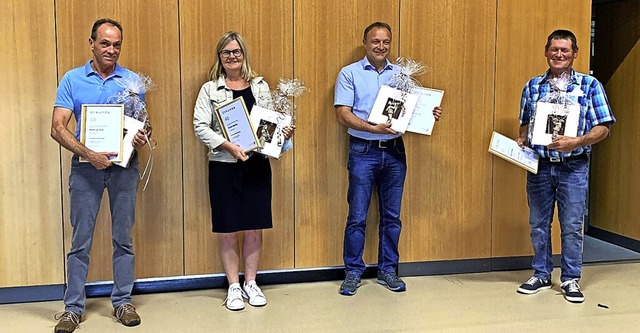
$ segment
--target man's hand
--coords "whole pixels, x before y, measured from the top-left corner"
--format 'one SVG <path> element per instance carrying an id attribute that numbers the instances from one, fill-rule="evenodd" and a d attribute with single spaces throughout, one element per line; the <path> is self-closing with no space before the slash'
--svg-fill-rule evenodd
<path id="1" fill-rule="evenodd" d="M 440 121 L 439 120 L 442 114 L 443 109 L 439 106 L 435 106 L 433 110 L 433 115 L 436 121 Z"/>
<path id="2" fill-rule="evenodd" d="M 371 123 L 370 131 L 371 133 L 380 134 L 397 134 L 396 130 L 391 129 L 391 123 L 381 123 L 376 125 L 372 124 Z"/>
<path id="3" fill-rule="evenodd" d="M 520 137 L 516 139 L 516 142 L 520 148 L 524 149 L 525 147 L 525 145 L 526 139 L 522 137 Z"/>
<path id="4" fill-rule="evenodd" d="M 576 149 L 579 145 L 579 138 L 570 137 L 557 135 L 552 138 L 552 142 L 547 146 L 550 149 L 552 149 L 562 153 L 567 153 L 571 152 Z"/>
<path id="5" fill-rule="evenodd" d="M 139 129 L 132 140 L 132 144 L 135 149 L 137 150 L 144 146 L 147 142 L 147 137 L 146 135 L 148 134 L 147 130 L 143 128 L 144 129 Z"/>
<path id="6" fill-rule="evenodd" d="M 87 156 L 87 160 L 98 170 L 102 170 L 107 168 L 112 165 L 112 163 L 109 157 L 116 156 L 119 154 L 116 152 L 105 152 L 101 153 L 95 152 L 93 152 Z"/>

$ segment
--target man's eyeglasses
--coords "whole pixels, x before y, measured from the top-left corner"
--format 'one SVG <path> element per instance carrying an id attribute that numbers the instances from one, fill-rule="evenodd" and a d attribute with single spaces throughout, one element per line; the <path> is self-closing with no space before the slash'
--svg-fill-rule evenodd
<path id="1" fill-rule="evenodd" d="M 234 57 L 240 57 L 243 53 L 244 52 L 240 49 L 236 49 L 232 50 L 224 50 L 219 53 L 222 58 L 228 58 L 232 53 Z"/>

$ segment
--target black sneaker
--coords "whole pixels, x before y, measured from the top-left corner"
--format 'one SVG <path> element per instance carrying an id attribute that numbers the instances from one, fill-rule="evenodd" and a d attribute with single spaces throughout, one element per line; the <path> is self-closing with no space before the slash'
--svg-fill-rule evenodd
<path id="1" fill-rule="evenodd" d="M 546 280 L 540 279 L 536 277 L 532 277 L 528 281 L 519 286 L 516 292 L 523 294 L 534 294 L 541 290 L 551 289 L 552 284 L 550 280 Z"/>
<path id="2" fill-rule="evenodd" d="M 340 287 L 339 292 L 342 295 L 351 296 L 356 294 L 357 290 L 357 288 L 361 286 L 361 281 L 360 276 L 355 274 L 350 273 L 346 275 L 346 276 Z"/>
<path id="3" fill-rule="evenodd" d="M 584 294 L 580 291 L 580 287 L 577 280 L 570 280 L 562 283 L 561 288 L 564 294 L 565 299 L 570 302 L 575 303 L 580 303 L 584 302 Z"/>
<path id="4" fill-rule="evenodd" d="M 377 280 L 378 283 L 385 286 L 390 290 L 396 292 L 401 292 L 406 290 L 406 285 L 403 280 L 398 277 L 395 272 L 389 272 L 387 273 L 378 273 Z"/>

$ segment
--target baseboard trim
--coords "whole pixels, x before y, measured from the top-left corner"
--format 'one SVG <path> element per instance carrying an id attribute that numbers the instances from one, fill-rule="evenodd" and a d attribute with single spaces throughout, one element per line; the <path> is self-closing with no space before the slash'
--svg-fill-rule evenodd
<path id="1" fill-rule="evenodd" d="M 640 252 L 640 241 L 604 230 L 590 225 L 586 234 L 593 237 L 628 249 L 636 252 Z"/>
<path id="2" fill-rule="evenodd" d="M 403 263 L 399 265 L 398 272 L 400 276 L 420 276 L 485 272 L 505 270 L 529 269 L 532 256 L 518 257 L 488 258 L 436 261 Z M 207 289 L 226 288 L 227 282 L 224 273 L 217 274 L 139 279 L 134 284 L 133 294 L 143 294 Z M 340 280 L 344 278 L 344 267 L 339 266 L 317 268 L 280 270 L 260 271 L 257 278 L 259 284 L 264 285 L 328 281 Z M 52 286 L 33 286 L 9 288 L 0 288 L 0 304 L 26 302 L 60 300 L 64 294 L 64 285 L 54 285 Z M 113 285 L 113 281 L 89 282 L 85 288 L 87 297 L 106 297 L 110 295 Z M 365 270 L 363 278 L 375 278 L 377 273 L 376 265 L 369 265 Z M 554 258 L 554 265 L 558 265 L 560 260 L 558 254 Z"/>

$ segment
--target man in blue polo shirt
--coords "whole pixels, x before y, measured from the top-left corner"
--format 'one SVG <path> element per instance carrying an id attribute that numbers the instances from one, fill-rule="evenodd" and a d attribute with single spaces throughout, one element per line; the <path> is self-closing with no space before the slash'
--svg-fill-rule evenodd
<path id="1" fill-rule="evenodd" d="M 88 272 L 90 253 L 96 219 L 104 189 L 108 189 L 112 223 L 113 253 L 113 271 L 114 285 L 111 297 L 115 316 L 125 326 L 134 326 L 142 322 L 131 303 L 131 293 L 134 281 L 134 256 L 131 232 L 134 222 L 135 205 L 139 176 L 139 161 L 135 155 L 127 168 L 112 165 L 111 159 L 117 152 L 96 152 L 89 149 L 80 142 L 81 110 L 83 104 L 107 104 L 108 99 L 124 89 L 117 81 L 136 74 L 122 67 L 117 64 L 122 44 L 122 26 L 112 19 L 100 19 L 93 24 L 89 44 L 93 57 L 85 65 L 71 70 L 64 75 L 59 85 L 52 117 L 51 137 L 61 145 L 74 153 L 71 163 L 71 172 L 69 176 L 71 224 L 73 228 L 72 247 L 67 256 L 67 287 L 64 297 L 65 311 L 56 316 L 59 321 L 55 328 L 55 333 L 66 333 L 73 332 L 79 324 L 85 308 L 86 296 L 84 290 Z M 146 132 L 143 128 L 136 134 L 132 142 L 134 148 L 139 149 L 146 143 Z M 75 135 L 69 131 L 68 124 L 73 115 L 78 125 Z M 90 163 L 79 162 L 80 157 L 85 158 Z"/>
<path id="2" fill-rule="evenodd" d="M 374 186 L 378 188 L 380 223 L 379 234 L 378 269 L 377 281 L 391 290 L 398 292 L 406 290 L 406 284 L 396 275 L 399 259 L 398 245 L 401 229 L 400 210 L 406 171 L 406 160 L 404 144 L 400 135 L 391 129 L 391 124 L 370 124 L 367 120 L 375 101 L 378 91 L 382 85 L 387 84 L 398 68 L 388 61 L 392 35 L 390 25 L 382 22 L 375 22 L 364 30 L 363 40 L 366 56 L 361 60 L 342 68 L 336 80 L 334 105 L 338 121 L 348 128 L 349 140 L 349 158 L 348 163 L 349 185 L 347 197 L 349 208 L 345 231 L 343 255 L 346 277 L 339 289 L 340 294 L 350 296 L 357 292 L 365 266 L 362 256 L 364 250 L 366 218 Z M 440 107 L 435 107 L 433 113 L 437 121 L 442 111 Z"/>
<path id="3" fill-rule="evenodd" d="M 516 142 L 522 147 L 528 145 L 540 155 L 538 174 L 527 173 L 527 190 L 530 213 L 531 239 L 534 251 L 532 266 L 535 274 L 516 290 L 523 294 L 534 294 L 541 290 L 552 288 L 551 275 L 553 268 L 551 241 L 551 228 L 556 200 L 558 205 L 558 215 L 561 231 L 562 250 L 560 286 L 566 300 L 579 304 L 585 300 L 578 283 L 581 276 L 583 239 L 582 230 L 588 183 L 589 158 L 592 145 L 608 137 L 610 127 L 615 121 L 603 87 L 594 77 L 576 72 L 572 68 L 573 61 L 577 58 L 579 49 L 575 35 L 569 30 L 557 30 L 549 34 L 545 48 L 545 55 L 549 68 L 543 75 L 537 76 L 528 81 L 522 92 L 520 116 L 520 135 Z M 579 119 L 576 137 L 553 135 L 552 141 L 548 146 L 531 144 L 530 125 L 534 119 L 537 102 L 554 92 L 552 81 L 560 79 L 569 81 L 565 94 L 580 104 Z"/>

